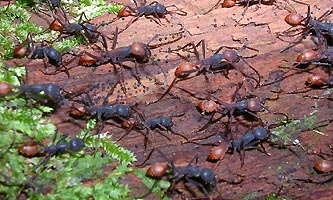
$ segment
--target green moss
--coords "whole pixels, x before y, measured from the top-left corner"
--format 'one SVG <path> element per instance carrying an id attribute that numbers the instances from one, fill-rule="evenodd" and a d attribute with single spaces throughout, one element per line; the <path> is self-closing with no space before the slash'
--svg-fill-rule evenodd
<path id="1" fill-rule="evenodd" d="M 23 0 L 11 4 L 8 8 L 6 6 L 0 8 L 0 59 L 9 59 L 13 58 L 13 50 L 15 46 L 26 40 L 28 33 L 32 33 L 34 42 L 41 42 L 43 41 L 52 42 L 58 37 L 59 33 L 54 31 L 50 31 L 41 33 L 45 28 L 39 26 L 29 21 L 31 17 L 32 10 L 40 15 L 44 15 L 37 10 L 40 5 L 41 1 L 34 3 L 33 1 Z M 83 11 L 89 20 L 108 12 L 117 13 L 123 6 L 119 4 L 106 4 L 106 1 L 102 0 L 91 0 L 79 1 L 79 5 L 76 1 L 68 0 L 70 1 L 62 1 L 62 7 L 68 12 L 77 18 L 72 23 L 76 22 Z M 62 52 L 65 51 L 85 42 L 82 37 L 79 36 L 74 39 L 65 39 L 49 45 L 54 45 L 56 49 Z M 43 7 L 47 5 L 46 3 L 42 3 Z"/>

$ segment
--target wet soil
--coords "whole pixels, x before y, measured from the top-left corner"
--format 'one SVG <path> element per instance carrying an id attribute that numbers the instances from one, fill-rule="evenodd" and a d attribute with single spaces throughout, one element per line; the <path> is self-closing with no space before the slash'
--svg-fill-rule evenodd
<path id="1" fill-rule="evenodd" d="M 169 135 L 170 141 L 155 130 L 149 135 L 148 149 L 144 149 L 144 137 L 138 132 L 134 130 L 118 143 L 136 153 L 138 163 L 143 161 L 152 148 L 158 148 L 174 161 L 177 166 L 185 166 L 194 155 L 199 155 L 198 163 L 203 167 L 213 168 L 216 164 L 205 160 L 212 146 L 221 145 L 227 148 L 229 144 L 220 136 L 226 133 L 227 116 L 202 131 L 196 132 L 209 121 L 209 116 L 202 115 L 196 108 L 199 99 L 179 88 L 193 92 L 197 97 L 208 98 L 210 93 L 223 102 L 231 102 L 237 83 L 244 82 L 248 90 L 240 90 L 245 95 L 250 93 L 266 100 L 265 106 L 272 112 L 284 113 L 291 119 L 300 119 L 316 115 L 316 123 L 327 121 L 324 127 L 316 128 L 317 132 L 310 130 L 300 130 L 289 136 L 291 140 L 298 139 L 301 145 L 290 145 L 286 148 L 279 148 L 275 145 L 263 144 L 270 156 L 256 149 L 247 150 L 245 154 L 245 164 L 242 168 L 239 154 L 227 154 L 215 170 L 218 183 L 217 188 L 223 199 L 262 199 L 267 195 L 274 193 L 286 198 L 297 199 L 327 199 L 332 196 L 333 186 L 331 182 L 324 184 L 310 183 L 324 179 L 323 175 L 313 173 L 313 164 L 322 157 L 316 155 L 322 152 L 329 154 L 324 158 L 332 160 L 332 151 L 329 147 L 332 143 L 332 123 L 328 123 L 332 116 L 333 110 L 331 89 L 312 89 L 305 93 L 287 94 L 293 91 L 305 90 L 305 80 L 310 73 L 320 73 L 327 76 L 322 67 L 315 67 L 307 72 L 295 73 L 277 84 L 263 86 L 250 91 L 250 84 L 246 84 L 249 80 L 253 85 L 253 80 L 244 78 L 241 71 L 252 77 L 256 77 L 253 71 L 242 61 L 234 65 L 237 70 L 230 70 L 228 79 L 220 73 L 206 73 L 181 81 L 160 101 L 153 103 L 166 89 L 163 71 L 166 75 L 168 84 L 174 79 L 174 71 L 178 64 L 186 59 L 195 63 L 196 59 L 193 53 L 179 51 L 183 56 L 165 52 L 169 48 L 174 49 L 193 41 L 195 44 L 204 39 L 206 46 L 206 57 L 211 56 L 220 47 L 233 48 L 250 63 L 260 74 L 262 84 L 270 82 L 269 75 L 276 70 L 288 71 L 287 67 L 292 67 L 297 55 L 305 49 L 316 47 L 311 37 L 307 37 L 292 48 L 282 53 L 279 52 L 290 44 L 277 38 L 277 33 L 285 30 L 290 27 L 284 22 L 284 18 L 292 8 L 306 17 L 307 6 L 292 2 L 278 1 L 272 5 L 256 4 L 250 6 L 243 19 L 241 15 L 245 7 L 239 4 L 231 8 L 223 8 L 219 6 L 208 14 L 202 15 L 216 2 L 204 0 L 173 0 L 171 1 L 158 1 L 167 5 L 173 4 L 187 12 L 187 16 L 168 16 L 169 24 L 165 19 L 161 19 L 162 26 L 142 17 L 119 35 L 117 46 L 126 46 L 135 41 L 147 43 L 155 34 L 164 34 L 150 44 L 166 43 L 175 40 L 152 50 L 153 58 L 157 65 L 151 62 L 138 66 L 139 76 L 143 86 L 139 84 L 128 69 L 118 69 L 124 76 L 127 91 L 125 95 L 119 86 L 108 99 L 109 103 L 121 102 L 134 105 L 135 109 L 143 113 L 148 118 L 184 114 L 180 117 L 173 117 L 174 131 L 189 138 L 201 138 L 216 132 L 214 136 L 200 142 L 214 145 L 201 145 L 189 143 L 183 144 L 184 139 L 175 135 Z M 70 79 L 64 74 L 48 76 L 39 71 L 45 67 L 42 60 L 29 62 L 29 83 L 55 82 L 61 85 L 68 91 L 75 92 L 92 84 L 100 84 L 98 88 L 91 93 L 97 104 L 101 103 L 108 90 L 102 88 L 114 84 L 119 77 L 111 63 L 95 68 L 78 66 L 70 70 Z M 68 107 L 64 106 L 49 116 L 62 133 L 70 135 L 79 131 L 85 122 L 81 120 L 74 120 L 68 116 Z M 227 138 L 240 136 L 251 126 L 257 126 L 259 122 L 250 117 L 235 116 L 231 133 L 227 133 Z M 128 176 L 124 183 L 128 184 L 132 190 L 131 197 L 137 197 L 149 191 L 136 177 Z M 303 2 L 311 4 L 311 15 L 318 17 L 333 5 L 330 1 L 308 1 Z M 197 188 L 189 186 L 192 192 L 188 192 L 188 188 L 180 183 L 174 187 L 184 195 L 174 195 L 173 198 L 178 199 L 182 197 L 193 198 L 205 197 Z M 100 28 L 101 33 L 112 38 L 116 27 L 124 27 L 130 19 L 130 17 Z M 126 131 L 110 121 L 104 128 L 115 140 L 119 139 Z M 282 117 L 265 112 L 257 115 L 266 122 L 271 122 Z M 115 18 L 114 14 L 106 14 L 93 20 L 92 23 L 97 24 Z M 155 151 L 145 165 L 166 160 Z M 85 50 L 98 55 L 101 50 L 93 46 L 81 46 L 79 50 Z M 217 199 L 218 193 L 212 189 L 210 196 Z M 152 194 L 146 198 L 154 199 L 159 198 Z M 44 20 L 36 18 L 35 21 L 45 24 Z M 198 46 L 200 57 L 203 53 L 201 47 Z M 70 66 L 78 65 L 76 60 Z M 108 40 L 109 47 L 113 41 Z M 19 63 L 25 60 L 15 60 Z M 293 38 L 284 38 L 292 41 Z M 133 67 L 132 63 L 127 64 Z"/>

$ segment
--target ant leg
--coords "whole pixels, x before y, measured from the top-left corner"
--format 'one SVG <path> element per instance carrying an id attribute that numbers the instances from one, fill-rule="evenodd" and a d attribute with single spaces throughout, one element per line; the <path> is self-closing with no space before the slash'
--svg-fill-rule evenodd
<path id="1" fill-rule="evenodd" d="M 162 132 L 158 130 L 156 130 L 158 133 L 166 138 L 170 141 L 172 140 L 166 135 Z"/>
<path id="2" fill-rule="evenodd" d="M 130 27 L 130 25 L 137 21 L 138 19 L 144 15 L 144 13 L 141 13 L 141 14 L 130 20 L 126 26 L 121 30 L 118 32 L 121 33 Z"/>
<path id="3" fill-rule="evenodd" d="M 141 164 L 135 166 L 137 167 L 141 167 L 148 161 L 155 150 L 155 148 L 153 148 L 150 152 L 147 157 Z"/>
<path id="4" fill-rule="evenodd" d="M 187 141 L 189 141 L 188 138 L 181 134 L 177 133 L 171 129 L 170 128 L 170 132 L 173 134 L 181 137 Z"/>
<path id="5" fill-rule="evenodd" d="M 213 10 L 217 7 L 218 7 L 218 6 L 221 2 L 223 0 L 218 0 L 216 4 L 211 8 L 207 11 L 202 14 L 205 15 L 212 11 Z"/>
<path id="6" fill-rule="evenodd" d="M 267 153 L 266 149 L 265 148 L 262 143 L 258 144 L 260 145 L 263 151 L 266 155 L 271 156 L 271 154 Z"/>
<path id="7" fill-rule="evenodd" d="M 209 197 L 208 193 L 207 191 L 203 185 L 203 184 L 199 182 L 189 178 L 186 176 L 185 175 L 186 182 L 190 183 L 196 186 L 201 189 L 201 190 L 205 195 L 208 199 Z"/>

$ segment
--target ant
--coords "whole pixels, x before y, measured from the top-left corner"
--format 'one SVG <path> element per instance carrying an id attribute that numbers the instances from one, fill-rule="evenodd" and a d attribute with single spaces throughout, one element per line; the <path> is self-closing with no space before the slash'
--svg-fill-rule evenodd
<path id="1" fill-rule="evenodd" d="M 176 69 L 175 73 L 175 77 L 167 89 L 157 101 L 161 100 L 171 89 L 176 82 L 178 78 L 188 78 L 189 75 L 194 72 L 198 72 L 196 76 L 202 73 L 209 72 L 213 73 L 213 72 L 218 70 L 222 70 L 225 77 L 228 78 L 228 72 L 230 64 L 233 68 L 237 68 L 233 65 L 241 60 L 253 70 L 258 76 L 258 80 L 246 74 L 240 70 L 244 76 L 248 77 L 256 81 L 256 88 L 260 85 L 260 81 L 261 77 L 258 71 L 252 67 L 250 63 L 249 63 L 241 56 L 235 51 L 230 49 L 226 49 L 223 53 L 219 53 L 223 47 L 218 48 L 212 56 L 206 58 L 205 40 L 200 40 L 196 45 L 192 42 L 187 44 L 184 46 L 174 50 L 168 50 L 168 52 L 172 52 L 184 49 L 189 46 L 193 47 L 195 55 L 198 61 L 196 64 L 188 63 L 190 62 L 184 62 L 180 63 Z M 197 48 L 201 43 L 202 49 L 203 59 L 200 59 L 199 53 Z"/>
<path id="2" fill-rule="evenodd" d="M 98 130 L 98 133 L 102 130 L 104 125 L 103 121 L 110 119 L 125 121 L 132 116 L 131 110 L 130 106 L 125 105 L 123 104 L 119 104 L 107 105 L 108 103 L 108 97 L 113 93 L 115 88 L 119 83 L 119 81 L 117 81 L 105 97 L 103 101 L 102 105 L 94 105 L 90 95 L 86 92 L 86 99 L 80 100 L 76 100 L 84 104 L 84 108 L 72 108 L 74 109 L 71 113 L 72 115 L 85 116 L 96 117 L 99 123 L 103 123 L 99 126 Z"/>
<path id="3" fill-rule="evenodd" d="M 128 28 L 132 24 L 140 18 L 140 17 L 145 16 L 145 18 L 152 20 L 159 25 L 161 25 L 162 24 L 160 19 L 163 18 L 167 20 L 168 23 L 169 21 L 166 17 L 167 14 L 171 15 L 176 14 L 182 16 L 186 16 L 187 14 L 188 13 L 180 9 L 175 5 L 164 6 L 156 1 L 154 1 L 146 6 L 146 0 L 144 0 L 143 5 L 139 7 L 136 1 L 137 0 L 133 0 L 133 1 L 135 5 L 135 9 L 130 6 L 126 6 L 119 11 L 116 18 L 109 22 L 102 24 L 105 25 L 109 24 L 122 17 L 126 17 L 131 16 L 135 17 L 130 21 L 128 23 L 120 32 L 122 32 Z M 173 11 L 168 10 L 168 8 L 174 8 L 177 10 Z"/>
<path id="4" fill-rule="evenodd" d="M 261 126 L 257 126 L 259 127 L 256 127 L 251 130 L 246 131 L 246 133 L 240 138 L 235 140 L 231 140 L 229 150 L 232 153 L 237 152 L 240 156 L 241 162 L 241 166 L 242 168 L 244 164 L 245 150 L 246 148 L 250 148 L 259 145 L 262 147 L 263 151 L 266 155 L 271 156 L 266 151 L 263 145 L 263 142 L 266 142 L 269 138 L 271 134 L 269 130 Z"/>
<path id="5" fill-rule="evenodd" d="M 312 31 L 314 31 L 316 36 L 318 39 L 318 44 L 327 46 L 327 42 L 324 36 L 328 35 L 333 38 L 333 24 L 331 23 L 321 22 L 321 20 L 329 15 L 333 12 L 332 9 L 329 10 L 324 13 L 317 19 L 310 16 L 310 5 L 298 1 L 294 1 L 305 5 L 307 5 L 307 15 L 304 19 L 301 15 L 294 13 L 290 14 L 285 17 L 285 21 L 290 25 L 292 26 L 292 27 L 278 34 L 278 38 L 282 39 L 279 37 L 282 36 L 290 36 L 288 37 L 300 35 L 294 41 L 294 42 L 279 52 L 281 52 L 281 53 L 289 49 L 294 46 L 302 40 L 306 36 Z M 290 34 L 295 31 L 293 28 L 298 26 L 303 26 L 304 28 L 302 31 L 294 34 Z"/>
<path id="6" fill-rule="evenodd" d="M 208 168 L 199 169 L 200 165 L 192 165 L 193 161 L 198 159 L 198 156 L 194 156 L 189 162 L 186 166 L 182 166 L 176 167 L 173 162 L 168 159 L 165 154 L 158 149 L 156 149 L 168 162 L 168 164 L 156 163 L 150 166 L 147 171 L 146 175 L 151 178 L 160 179 L 166 175 L 171 184 L 168 190 L 169 192 L 174 186 L 174 185 L 178 183 L 183 180 L 186 183 L 194 185 L 199 188 L 200 188 L 207 198 L 209 197 L 207 189 L 214 187 L 218 193 L 216 185 L 217 183 L 214 172 Z M 151 156 L 155 148 L 150 152 L 149 156 Z M 147 194 L 143 196 L 145 197 L 151 193 L 151 191 Z M 155 182 L 154 186 L 157 183 Z"/>
<path id="7" fill-rule="evenodd" d="M 243 85 L 243 81 L 237 85 L 236 92 L 232 96 L 232 102 L 228 103 L 223 102 L 217 98 L 210 94 L 208 99 L 204 99 L 198 103 L 197 108 L 202 114 L 207 115 L 211 115 L 207 123 L 201 128 L 197 131 L 201 131 L 207 128 L 212 122 L 216 113 L 223 115 L 216 120 L 220 120 L 223 116 L 228 115 L 229 125 L 230 130 L 232 123 L 232 118 L 234 114 L 241 115 L 248 114 L 255 118 L 260 119 L 260 118 L 257 114 L 258 112 L 262 112 L 266 111 L 271 112 L 269 109 L 264 106 L 267 97 L 259 98 L 255 95 L 249 95 L 236 100 L 236 96 L 239 95 L 238 92 Z M 192 92 L 186 89 L 180 88 L 182 90 L 197 98 L 201 99 L 203 98 L 198 97 Z"/>
<path id="8" fill-rule="evenodd" d="M 146 63 L 150 60 L 152 60 L 153 64 L 157 65 L 161 70 L 164 74 L 165 78 L 166 77 L 165 73 L 156 62 L 151 59 L 151 49 L 159 47 L 157 46 L 148 45 L 160 35 L 156 34 L 148 43 L 137 42 L 133 42 L 131 45 L 122 47 L 116 47 L 117 40 L 119 32 L 118 33 L 118 28 L 116 28 L 115 35 L 113 42 L 112 49 L 108 51 L 102 51 L 100 56 L 96 56 L 91 54 L 92 53 L 85 52 L 86 55 L 80 57 L 79 64 L 89 66 L 93 65 L 98 66 L 109 63 L 113 65 L 117 73 L 116 65 L 118 65 L 122 68 L 130 69 L 133 75 L 140 84 L 141 82 L 138 73 L 137 64 L 142 64 Z M 121 72 L 121 86 L 126 94 L 126 88 L 124 85 L 124 78 Z M 129 61 L 134 62 L 135 66 L 132 68 L 123 63 Z"/>
<path id="9" fill-rule="evenodd" d="M 44 74 L 51 75 L 57 74 L 61 72 L 67 73 L 66 74 L 69 78 L 70 76 L 68 70 L 66 66 L 71 63 L 74 59 L 72 59 L 66 63 L 63 63 L 62 56 L 61 52 L 56 49 L 52 47 L 45 47 L 44 41 L 42 42 L 40 47 L 35 47 L 34 43 L 32 39 L 32 35 L 33 34 L 29 33 L 25 42 L 22 44 L 15 47 L 13 52 L 15 56 L 21 58 L 27 55 L 31 59 L 43 59 L 44 64 L 47 66 L 47 63 L 56 67 L 57 68 L 54 73 L 53 71 L 52 73 L 46 72 L 41 70 Z M 66 70 L 62 70 L 63 67 Z"/>
<path id="10" fill-rule="evenodd" d="M 80 93 L 75 94 L 68 92 L 61 88 L 58 84 L 52 83 L 30 84 L 26 84 L 28 77 L 28 72 L 26 66 L 25 69 L 26 73 L 25 82 L 19 78 L 20 84 L 19 86 L 12 85 L 6 82 L 0 82 L 0 97 L 8 96 L 13 95 L 19 95 L 23 94 L 27 99 L 32 99 L 40 103 L 54 107 L 58 106 L 61 102 L 67 103 L 67 99 L 69 99 L 78 95 L 85 91 L 81 91 Z M 9 71 L 15 74 L 16 73 L 4 67 L 1 69 Z M 18 91 L 13 90 L 18 88 Z M 20 77 L 17 74 L 16 77 Z"/>
<path id="11" fill-rule="evenodd" d="M 50 24 L 49 28 L 43 31 L 44 32 L 48 30 L 48 29 L 61 32 L 61 33 L 55 41 L 59 40 L 62 34 L 71 35 L 81 35 L 87 43 L 95 43 L 98 41 L 98 37 L 101 36 L 102 40 L 102 44 L 105 49 L 107 49 L 107 44 L 104 35 L 97 31 L 97 27 L 89 23 L 89 21 L 86 16 L 84 12 L 82 12 L 77 23 L 70 23 L 68 20 L 66 24 L 60 21 L 59 19 L 55 18 L 51 24 Z M 82 21 L 84 16 L 86 20 L 87 21 Z"/>
<path id="12" fill-rule="evenodd" d="M 88 135 L 88 130 L 83 137 L 82 139 L 80 138 L 75 137 L 69 140 L 69 142 L 64 141 L 66 137 L 67 136 L 62 137 L 56 144 L 55 141 L 57 135 L 57 131 L 53 139 L 53 144 L 50 145 L 43 148 L 42 152 L 46 154 L 44 155 L 47 156 L 38 163 L 38 164 L 33 167 L 32 171 L 36 171 L 38 167 L 42 166 L 40 165 L 45 165 L 51 157 L 56 156 L 63 155 L 61 154 L 68 153 L 77 152 L 81 150 L 85 147 L 84 141 L 87 135 Z"/>
<path id="13" fill-rule="evenodd" d="M 188 141 L 188 138 L 172 130 L 172 128 L 174 124 L 172 120 L 172 117 L 179 117 L 184 115 L 186 113 L 182 113 L 178 115 L 166 116 L 161 116 L 149 119 L 145 119 L 144 115 L 139 113 L 138 114 L 137 118 L 133 117 L 122 123 L 122 127 L 130 129 L 122 136 L 118 139 L 118 141 L 122 139 L 134 128 L 140 131 L 145 129 L 147 132 L 147 134 L 143 134 L 145 137 L 145 148 L 147 147 L 147 143 L 148 139 L 147 135 L 149 134 L 151 130 L 157 130 L 159 134 L 160 134 L 165 137 L 169 140 L 172 140 L 167 136 L 158 130 L 169 131 L 173 134 L 181 137 Z M 135 119 L 138 118 L 140 119 Z"/>

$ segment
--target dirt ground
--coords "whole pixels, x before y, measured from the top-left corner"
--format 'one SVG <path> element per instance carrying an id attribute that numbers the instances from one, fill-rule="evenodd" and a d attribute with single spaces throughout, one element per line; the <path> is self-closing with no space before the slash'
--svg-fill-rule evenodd
<path id="1" fill-rule="evenodd" d="M 306 17 L 307 7 L 301 4 L 279 0 L 272 5 L 263 1 L 262 5 L 255 4 L 250 6 L 243 19 L 241 15 L 245 6 L 236 4 L 233 8 L 223 8 L 219 6 L 208 14 L 202 14 L 216 3 L 206 0 L 173 0 L 171 1 L 158 1 L 166 5 L 175 5 L 187 12 L 187 16 L 167 16 L 169 23 L 161 18 L 161 25 L 143 17 L 139 19 L 119 36 L 117 46 L 126 46 L 135 41 L 147 43 L 155 34 L 164 34 L 150 44 L 164 43 L 174 40 L 179 40 L 152 50 L 152 56 L 167 76 L 168 85 L 173 80 L 176 67 L 185 59 L 178 55 L 165 52 L 169 48 L 173 49 L 191 42 L 197 43 L 204 38 L 206 46 L 206 57 L 211 56 L 221 46 L 235 49 L 260 73 L 261 83 L 270 82 L 269 74 L 277 70 L 287 71 L 286 67 L 292 67 L 298 54 L 305 49 L 316 47 L 309 36 L 294 47 L 282 53 L 279 52 L 289 44 L 277 38 L 277 33 L 286 30 L 290 26 L 284 22 L 284 18 L 292 7 L 299 13 Z M 298 139 L 301 145 L 291 145 L 288 150 L 264 144 L 269 156 L 255 149 L 245 151 L 245 164 L 242 168 L 238 153 L 226 155 L 214 172 L 218 181 L 218 190 L 223 199 L 263 199 L 266 195 L 278 193 L 281 197 L 296 199 L 330 199 L 333 193 L 332 181 L 326 184 L 310 183 L 324 179 L 323 175 L 313 173 L 312 167 L 316 161 L 322 159 L 317 153 L 322 152 L 327 153 L 326 159 L 332 160 L 332 150 L 328 146 L 333 144 L 332 123 L 328 124 L 313 131 L 305 131 L 290 135 L 291 140 Z M 197 132 L 208 120 L 210 116 L 204 116 L 196 109 L 199 99 L 175 87 L 160 101 L 154 103 L 165 91 L 163 74 L 157 65 L 150 63 L 139 66 L 139 76 L 145 87 L 139 85 L 128 69 L 120 69 L 124 74 L 127 90 L 126 96 L 119 87 L 108 99 L 110 103 L 121 102 L 135 105 L 135 109 L 145 114 L 146 118 L 184 114 L 173 118 L 174 125 L 173 130 L 189 138 L 200 138 L 215 133 L 224 133 L 226 129 L 227 116 L 202 131 Z M 293 91 L 304 89 L 309 72 L 303 72 L 287 77 L 277 85 L 262 86 L 251 92 L 261 98 L 267 98 L 265 106 L 272 112 L 285 113 L 291 119 L 300 119 L 316 115 L 318 122 L 331 120 L 333 111 L 331 89 L 312 89 L 305 93 L 287 94 Z M 213 145 L 201 145 L 189 143 L 182 144 L 185 140 L 177 135 L 170 135 L 170 141 L 154 130 L 149 137 L 148 149 L 144 150 L 144 137 L 136 131 L 131 131 L 129 135 L 118 142 L 135 153 L 139 163 L 143 161 L 152 148 L 158 148 L 174 161 L 177 166 L 185 166 L 194 155 L 198 155 L 200 167 L 212 168 L 217 164 L 206 161 L 208 154 Z M 80 66 L 70 70 L 70 80 L 64 73 L 48 77 L 38 70 L 44 68 L 42 61 L 34 61 L 29 64 L 29 83 L 55 82 L 64 86 L 67 91 L 76 91 L 94 83 L 106 84 L 115 82 L 118 78 L 111 64 L 100 66 L 95 70 Z M 176 83 L 177 87 L 186 89 L 202 98 L 206 98 L 210 92 L 223 102 L 230 102 L 237 84 L 245 79 L 240 70 L 251 76 L 257 77 L 243 61 L 234 65 L 238 70 L 230 70 L 229 79 L 220 74 L 206 73 L 208 82 L 202 74 Z M 57 124 L 60 131 L 70 135 L 79 131 L 85 122 L 71 119 L 68 115 L 68 108 L 62 108 L 50 116 L 53 122 Z M 237 134 L 235 122 L 232 127 L 232 134 L 240 137 L 252 123 L 254 127 L 259 122 L 241 115 L 233 118 L 239 123 Z M 331 1 L 310 0 L 302 2 L 311 4 L 311 15 L 318 17 L 333 6 Z M 130 176 L 125 181 L 132 190 L 132 197 L 139 196 L 149 190 L 137 179 Z M 112 38 L 116 26 L 122 28 L 130 21 L 130 17 L 100 28 L 103 34 Z M 176 188 L 185 194 L 172 196 L 175 200 L 185 196 L 189 199 L 205 197 L 198 189 L 192 188 L 195 194 L 190 194 L 182 184 L 177 184 Z M 116 140 L 127 131 L 115 126 L 110 122 L 104 129 Z M 221 145 L 227 148 L 229 144 L 217 135 L 199 142 Z M 155 152 L 144 166 L 157 162 L 165 162 L 164 158 Z M 268 112 L 258 114 L 263 121 L 269 122 L 279 117 Z M 114 14 L 106 14 L 93 20 L 95 24 L 115 18 Z M 96 89 L 94 99 L 105 96 L 108 91 L 101 88 Z M 193 53 L 179 51 L 185 58 L 190 54 L 189 60 L 195 63 L 196 59 Z M 95 47 L 82 46 L 80 49 L 99 54 Z M 310 71 L 328 76 L 321 67 L 315 67 Z M 212 190 L 210 194 L 213 199 L 218 197 L 217 192 Z M 33 19 L 41 23 L 47 23 L 47 20 Z M 152 194 L 147 199 L 159 198 Z M 75 60 L 70 66 L 78 65 Z M 279 97 L 274 99 L 277 95 L 275 91 L 279 91 Z M 200 57 L 203 52 L 199 46 Z M 109 47 L 113 41 L 108 40 Z M 291 41 L 294 38 L 285 38 Z"/>

